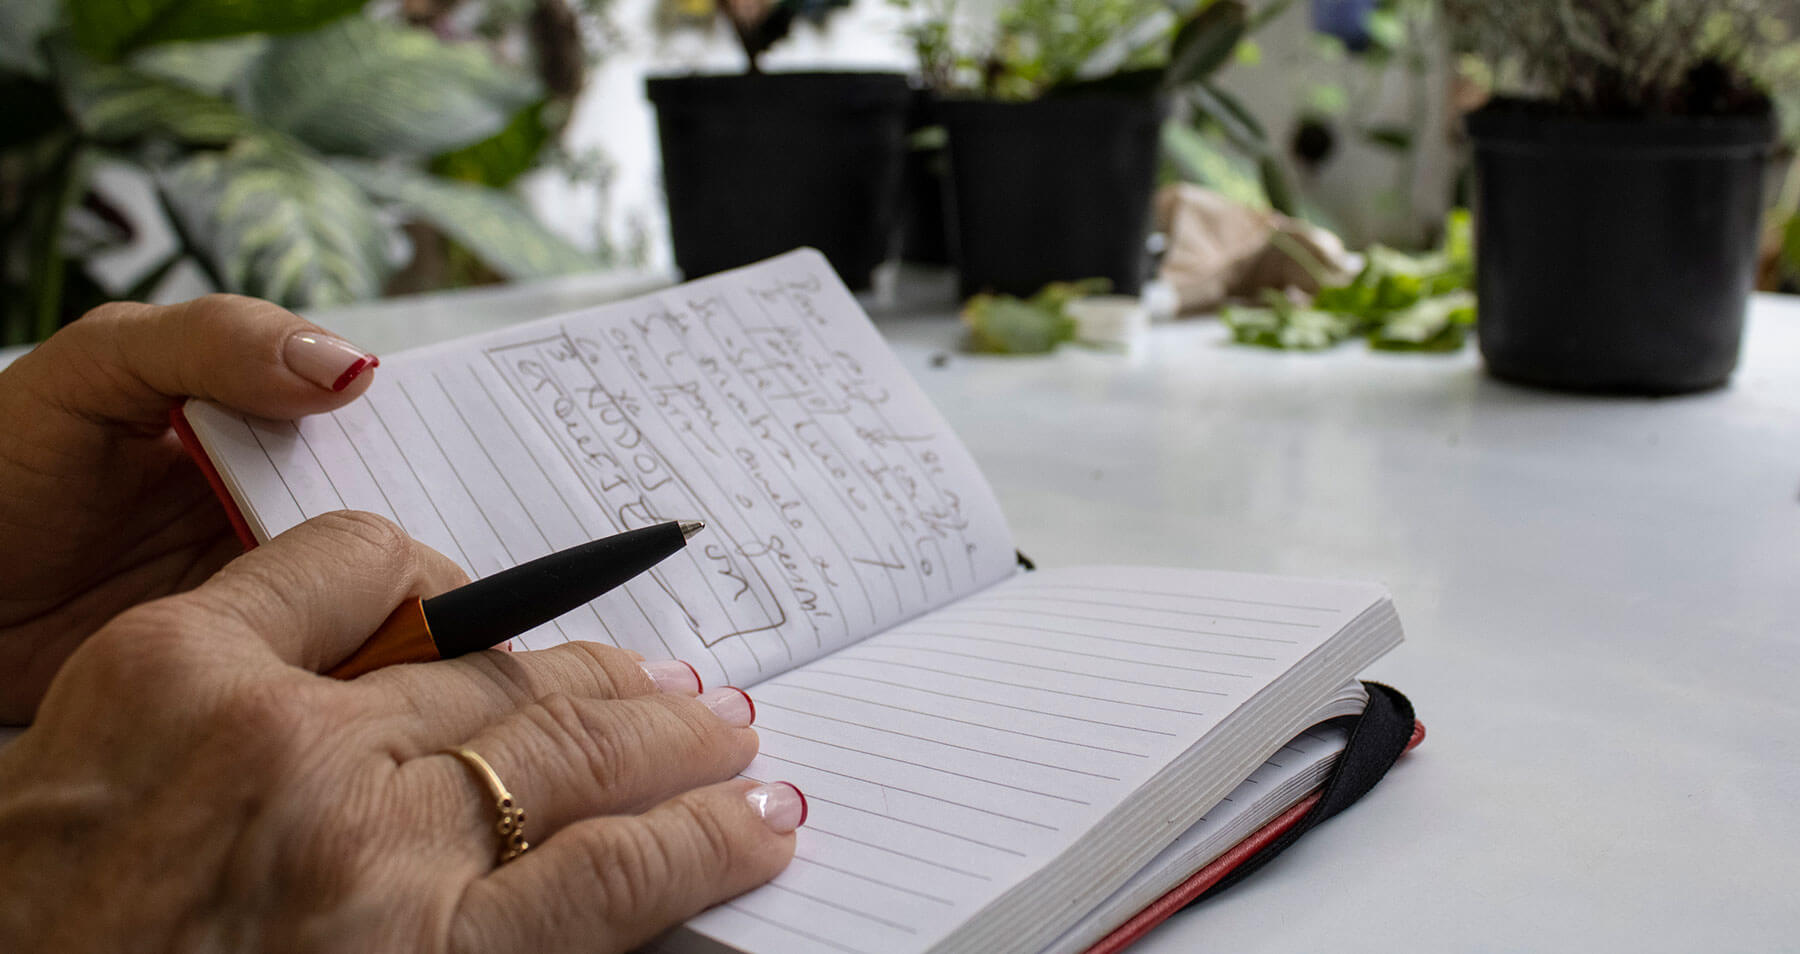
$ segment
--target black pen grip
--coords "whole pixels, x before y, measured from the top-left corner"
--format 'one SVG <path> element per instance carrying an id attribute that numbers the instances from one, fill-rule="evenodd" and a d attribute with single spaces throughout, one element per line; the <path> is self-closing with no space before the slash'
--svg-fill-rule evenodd
<path id="1" fill-rule="evenodd" d="M 423 609 L 440 656 L 447 658 L 489 648 L 573 610 L 637 576 L 684 547 L 686 541 L 678 522 L 673 521 L 602 538 L 541 557 L 423 601 Z"/>

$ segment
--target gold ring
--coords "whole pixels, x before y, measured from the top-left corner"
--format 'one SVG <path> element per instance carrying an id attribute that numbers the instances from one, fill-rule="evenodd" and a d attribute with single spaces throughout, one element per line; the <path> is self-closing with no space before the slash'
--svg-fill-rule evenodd
<path id="1" fill-rule="evenodd" d="M 495 829 L 500 838 L 498 863 L 505 864 L 525 854 L 531 847 L 524 834 L 525 811 L 514 803 L 513 796 L 488 762 L 476 752 L 466 747 L 455 747 L 442 750 L 443 754 L 454 756 L 472 770 L 486 787 L 493 798 L 498 816 Z"/>

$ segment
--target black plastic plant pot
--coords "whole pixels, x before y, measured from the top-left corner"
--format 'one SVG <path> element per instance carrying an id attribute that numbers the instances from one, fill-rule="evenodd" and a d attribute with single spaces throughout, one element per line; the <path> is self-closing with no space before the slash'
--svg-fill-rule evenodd
<path id="1" fill-rule="evenodd" d="M 946 128 L 951 170 L 950 215 L 962 295 L 988 291 L 1026 296 L 1050 282 L 1105 277 L 1119 294 L 1138 294 L 1146 270 L 1145 243 L 1167 99 L 1157 97 L 1094 94 L 1017 103 L 974 100 L 942 100 L 936 109 Z"/>
<path id="2" fill-rule="evenodd" d="M 897 228 L 897 198 L 912 91 L 903 75 L 878 73 L 791 73 L 781 74 L 664 77 L 647 80 L 647 95 L 657 109 L 664 181 L 676 264 L 689 279 L 740 266 L 802 246 L 818 248 L 851 289 L 868 289 L 873 268 L 888 258 Z"/>
<path id="3" fill-rule="evenodd" d="M 1512 382 L 1561 390 L 1630 394 L 1672 394 L 1724 386 L 1736 366 L 1748 296 L 1754 280 L 1767 165 L 1774 147 L 1775 127 L 1770 115 L 1622 118 L 1575 117 L 1528 103 L 1500 102 L 1473 114 L 1467 119 L 1475 154 L 1480 349 L 1490 374 Z"/>

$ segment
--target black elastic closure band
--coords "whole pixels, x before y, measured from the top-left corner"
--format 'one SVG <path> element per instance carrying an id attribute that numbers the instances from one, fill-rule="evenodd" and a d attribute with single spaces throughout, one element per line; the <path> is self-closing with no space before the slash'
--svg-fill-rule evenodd
<path id="1" fill-rule="evenodd" d="M 1322 788 L 1320 800 L 1286 832 L 1234 868 L 1229 874 L 1193 900 L 1189 905 L 1209 899 L 1257 871 L 1312 828 L 1357 801 L 1378 783 L 1406 750 L 1415 729 L 1415 715 L 1411 703 L 1401 692 L 1381 683 L 1363 681 L 1370 695 L 1368 704 L 1361 716 L 1347 716 L 1331 722 L 1339 724 L 1349 723 L 1350 733 L 1346 747 Z"/>

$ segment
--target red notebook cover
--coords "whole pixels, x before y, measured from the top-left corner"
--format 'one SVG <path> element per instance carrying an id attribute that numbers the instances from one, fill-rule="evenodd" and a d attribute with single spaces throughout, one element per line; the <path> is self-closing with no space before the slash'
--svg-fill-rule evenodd
<path id="1" fill-rule="evenodd" d="M 1117 954 L 1187 905 L 1225 877 L 1240 864 L 1256 854 L 1294 826 L 1320 800 L 1320 791 L 1314 791 L 1173 888 L 1088 949 L 1084 954 Z M 1425 731 L 1423 724 L 1415 719 L 1412 737 L 1407 741 L 1406 752 L 1423 742 Z"/>
<path id="2" fill-rule="evenodd" d="M 170 423 L 185 451 L 201 471 L 208 484 L 226 512 L 228 520 L 235 534 L 247 550 L 257 546 L 257 542 L 241 510 L 231 495 L 216 468 L 195 434 L 184 413 L 185 401 L 171 408 L 169 415 Z"/>

